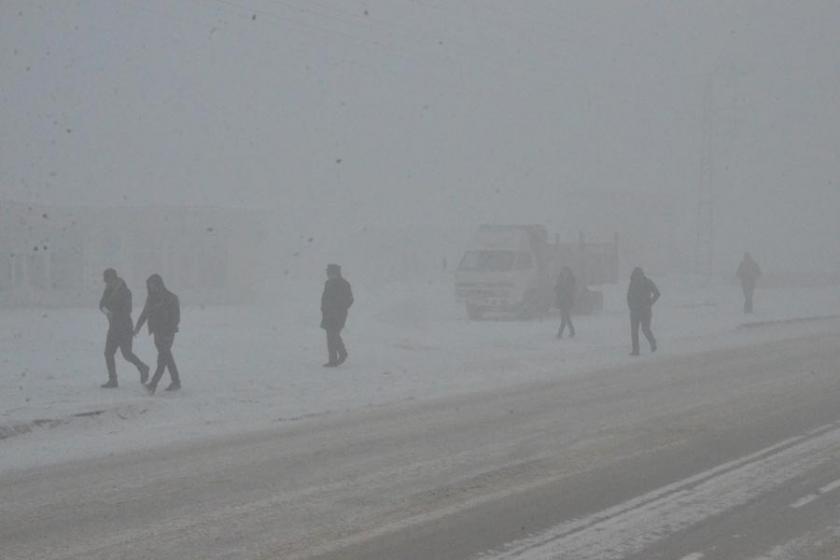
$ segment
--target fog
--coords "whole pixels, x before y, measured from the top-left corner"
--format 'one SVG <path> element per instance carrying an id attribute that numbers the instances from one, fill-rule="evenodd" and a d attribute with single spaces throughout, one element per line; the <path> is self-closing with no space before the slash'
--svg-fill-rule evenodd
<path id="1" fill-rule="evenodd" d="M 840 189 L 838 185 L 840 129 L 839 7 L 833 2 L 547 2 L 362 0 L 341 2 L 232 0 L 170 2 L 138 0 L 60 2 L 4 0 L 0 6 L 0 200 L 47 207 L 221 207 L 256 211 L 265 227 L 257 244 L 242 244 L 238 251 L 256 253 L 265 266 L 253 272 L 277 285 L 292 277 L 319 285 L 324 263 L 335 260 L 367 280 L 381 273 L 380 237 L 389 255 L 422 253 L 429 268 L 454 259 L 479 223 L 535 223 L 566 239 L 621 237 L 623 269 L 642 264 L 661 274 L 697 272 L 731 280 L 741 254 L 750 249 L 770 278 L 825 279 L 840 275 Z M 697 256 L 712 250 L 711 267 Z M 706 237 L 714 240 L 711 248 L 698 245 Z"/>
<path id="2" fill-rule="evenodd" d="M 38 558 L 475 558 L 490 559 L 719 558 L 840 558 L 840 424 L 838 371 L 840 311 L 840 1 L 829 0 L 0 0 L 0 543 L 2 560 Z"/>

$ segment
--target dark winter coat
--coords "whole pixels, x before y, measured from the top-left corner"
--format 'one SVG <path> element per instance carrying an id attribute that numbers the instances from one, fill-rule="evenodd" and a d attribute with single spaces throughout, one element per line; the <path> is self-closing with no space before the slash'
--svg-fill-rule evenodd
<path id="1" fill-rule="evenodd" d="M 751 258 L 747 257 L 742 260 L 735 275 L 740 279 L 742 286 L 749 288 L 754 287 L 758 278 L 762 274 L 758 264 Z"/>
<path id="2" fill-rule="evenodd" d="M 322 296 L 321 305 L 322 316 L 321 328 L 328 330 L 339 330 L 343 328 L 346 322 L 348 311 L 354 301 L 350 284 L 341 276 L 327 279 Z"/>
<path id="3" fill-rule="evenodd" d="M 131 316 L 132 310 L 132 295 L 124 280 L 118 278 L 113 284 L 105 288 L 99 304 L 100 309 L 110 313 L 109 322 L 109 328 L 124 331 L 131 332 L 133 328 Z"/>
<path id="4" fill-rule="evenodd" d="M 571 309 L 574 304 L 576 292 L 576 279 L 573 273 L 560 274 L 554 288 L 556 298 L 555 303 L 557 308 L 564 309 Z"/>
<path id="5" fill-rule="evenodd" d="M 138 319 L 137 327 L 138 331 L 148 319 L 148 325 L 149 333 L 165 338 L 172 337 L 178 331 L 180 319 L 180 306 L 178 296 L 165 289 L 162 292 L 151 295 L 147 298 L 143 311 Z"/>
<path id="6" fill-rule="evenodd" d="M 627 295 L 627 302 L 630 309 L 636 311 L 642 311 L 650 309 L 659 298 L 661 294 L 653 281 L 646 277 L 642 271 L 638 269 L 632 273 Z"/>

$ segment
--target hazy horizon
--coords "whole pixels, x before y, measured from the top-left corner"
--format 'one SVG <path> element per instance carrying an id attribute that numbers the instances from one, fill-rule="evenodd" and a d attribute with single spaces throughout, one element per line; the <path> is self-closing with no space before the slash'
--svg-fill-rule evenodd
<path id="1" fill-rule="evenodd" d="M 831 2 L 614 3 L 370 1 L 333 2 L 193 0 L 179 3 L 93 0 L 69 3 L 7 1 L 0 5 L 0 122 L 0 198 L 59 205 L 184 205 L 262 208 L 276 216 L 278 237 L 291 231 L 340 238 L 364 228 L 415 225 L 468 229 L 479 223 L 541 223 L 566 237 L 581 229 L 598 238 L 615 231 L 630 239 L 670 244 L 669 255 L 694 252 L 703 156 L 709 156 L 715 197 L 716 268 L 728 271 L 747 248 L 769 267 L 840 270 L 839 222 L 840 66 L 839 6 Z"/>

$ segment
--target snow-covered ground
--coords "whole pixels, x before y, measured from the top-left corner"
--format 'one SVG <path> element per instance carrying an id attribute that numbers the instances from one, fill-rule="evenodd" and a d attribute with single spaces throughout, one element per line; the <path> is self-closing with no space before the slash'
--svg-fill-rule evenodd
<path id="1" fill-rule="evenodd" d="M 181 371 L 183 390 L 148 397 L 135 370 L 118 355 L 119 390 L 99 389 L 106 376 L 103 357 L 105 319 L 94 309 L 3 309 L 0 324 L 0 471 L 166 444 L 180 440 L 269 427 L 311 415 L 333 413 L 387 403 L 493 389 L 514 384 L 551 379 L 628 362 L 629 331 L 623 286 L 607 287 L 603 314 L 576 318 L 577 338 L 560 340 L 555 337 L 558 320 L 468 322 L 453 299 L 451 282 L 445 279 L 409 287 L 393 286 L 372 292 L 356 286 L 356 300 L 344 335 L 351 357 L 340 369 L 321 368 L 325 355 L 324 333 L 319 328 L 319 285 L 299 301 L 267 302 L 261 307 L 185 308 L 174 352 Z M 821 329 L 825 322 L 774 322 L 840 314 L 840 288 L 758 290 L 755 314 L 747 318 L 741 313 L 741 296 L 736 286 L 698 287 L 683 279 L 658 280 L 664 296 L 655 309 L 654 330 L 660 342 L 660 353 L 640 360 L 737 345 L 746 345 Z M 156 353 L 146 333 L 135 342 L 135 352 L 152 366 Z M 739 328 L 749 321 L 767 323 L 760 328 Z"/>

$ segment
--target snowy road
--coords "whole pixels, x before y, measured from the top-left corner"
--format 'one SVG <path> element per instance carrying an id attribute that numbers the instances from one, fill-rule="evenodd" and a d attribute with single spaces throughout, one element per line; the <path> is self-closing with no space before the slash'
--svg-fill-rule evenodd
<path id="1" fill-rule="evenodd" d="M 391 404 L 362 411 L 306 419 L 267 431 L 10 473 L 0 476 L 0 547 L 3 559 L 278 558 L 535 560 L 544 558 L 713 560 L 837 558 L 840 551 L 840 354 L 836 323 L 819 334 L 761 345 L 632 362 L 628 366 L 433 401 Z"/>

